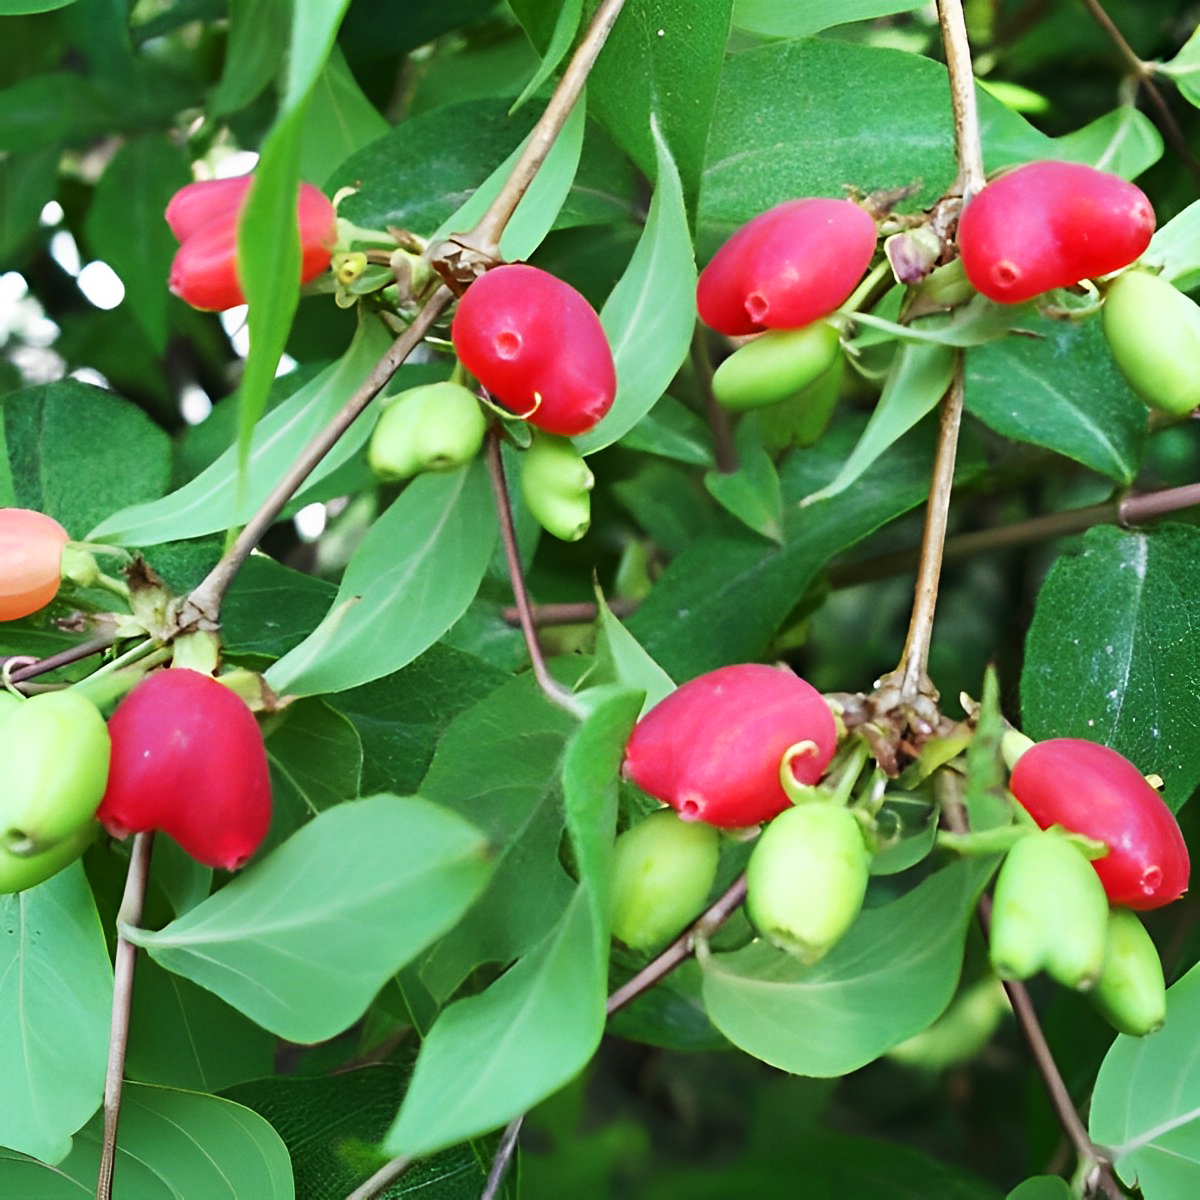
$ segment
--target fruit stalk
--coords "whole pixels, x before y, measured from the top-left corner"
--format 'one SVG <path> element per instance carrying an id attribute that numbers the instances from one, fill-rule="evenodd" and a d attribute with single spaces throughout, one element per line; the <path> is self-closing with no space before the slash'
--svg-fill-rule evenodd
<path id="1" fill-rule="evenodd" d="M 136 948 L 125 936 L 124 929 L 138 927 L 142 918 L 154 833 L 140 833 L 134 839 L 124 892 L 117 920 L 117 938 L 114 969 L 114 989 L 109 1054 L 103 1101 L 104 1129 L 96 1195 L 97 1200 L 111 1200 L 126 1050 L 128 1041 Z"/>

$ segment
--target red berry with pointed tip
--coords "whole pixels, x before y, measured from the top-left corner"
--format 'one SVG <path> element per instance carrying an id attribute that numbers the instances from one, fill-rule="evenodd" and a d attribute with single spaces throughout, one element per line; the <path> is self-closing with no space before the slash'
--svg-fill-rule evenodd
<path id="1" fill-rule="evenodd" d="M 522 263 L 495 267 L 471 283 L 460 300 L 450 331 L 458 358 L 500 405 L 549 433 L 571 436 L 591 430 L 610 409 L 615 395 L 616 379 L 612 353 L 597 314 L 577 290 L 545 271 Z"/>
<path id="2" fill-rule="evenodd" d="M 1132 762 L 1111 748 L 1080 739 L 1058 738 L 1036 743 L 1023 753 L 1012 770 L 1010 791 L 1042 829 L 1057 824 L 1065 829 L 1105 843 L 1109 854 L 1092 862 L 1111 903 L 1141 910 L 1159 907 L 1177 899 L 1187 889 L 1190 871 L 1188 850 L 1177 823 L 1169 808 Z"/>
<path id="3" fill-rule="evenodd" d="M 156 830 L 170 835 L 190 855 L 206 866 L 234 869 L 243 865 L 263 841 L 271 821 L 271 792 L 265 750 L 257 721 L 240 697 L 212 677 L 188 668 L 169 668 L 145 677 L 120 703 L 108 723 L 112 746 L 107 787 L 96 816 L 113 836 Z"/>
<path id="4" fill-rule="evenodd" d="M 684 819 L 701 820 L 720 827 L 744 827 L 768 820 L 792 804 L 779 779 L 784 753 L 801 742 L 812 746 L 792 759 L 791 769 L 798 784 L 813 784 L 820 778 L 834 753 L 837 735 L 834 719 L 821 694 L 789 670 L 758 664 L 743 664 L 718 669 L 686 682 L 642 717 L 627 743 L 623 773 L 647 793 L 673 806 Z"/>
<path id="5" fill-rule="evenodd" d="M 182 244 L 173 261 L 169 281 L 170 290 L 194 308 L 207 311 L 223 311 L 246 302 L 237 267 L 237 224 L 250 187 L 250 176 L 194 183 L 178 191 L 168 205 L 165 218 Z M 299 284 L 309 283 L 328 267 L 337 238 L 336 215 L 331 202 L 318 188 L 302 182 L 298 193 L 297 210 L 302 257 Z"/>
<path id="6" fill-rule="evenodd" d="M 1040 160 L 1008 171 L 987 184 L 965 207 L 960 218 L 957 239 L 964 270 L 971 284 L 982 294 L 999 303 L 1019 303 L 1053 289 L 1117 271 L 1133 262 L 1146 250 L 1155 226 L 1155 213 L 1146 195 L 1135 185 L 1115 175 L 1080 164 Z"/>
<path id="7" fill-rule="evenodd" d="M 779 204 L 746 223 L 728 239 L 700 274 L 697 289 L 697 307 L 701 319 L 714 330 L 731 336 L 746 335 L 766 329 L 797 329 L 829 315 L 843 304 L 865 273 L 876 248 L 877 229 L 869 214 L 850 201 L 826 198 L 803 198 Z"/>
<path id="8" fill-rule="evenodd" d="M 1 508 L 0 513 L 0 621 L 14 620 L 38 611 L 53 600 L 60 586 L 62 551 L 68 539 L 67 531 L 54 519 L 38 511 L 18 508 Z"/>

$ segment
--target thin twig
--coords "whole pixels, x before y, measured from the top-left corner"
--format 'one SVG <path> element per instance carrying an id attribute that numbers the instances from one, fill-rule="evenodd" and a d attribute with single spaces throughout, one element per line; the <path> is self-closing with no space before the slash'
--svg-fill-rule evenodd
<path id="1" fill-rule="evenodd" d="M 593 17 L 588 29 L 563 73 L 545 110 L 532 131 L 525 148 L 500 192 L 475 227 L 466 234 L 456 235 L 454 240 L 469 246 L 490 258 L 498 258 L 500 238 L 515 210 L 540 168 L 584 87 L 588 76 L 623 6 L 624 0 L 604 0 Z"/>
<path id="2" fill-rule="evenodd" d="M 10 677 L 11 682 L 16 684 L 82 660 L 102 652 L 110 647 L 115 639 L 111 636 L 96 638 L 73 646 L 13 671 Z"/>
<path id="3" fill-rule="evenodd" d="M 123 897 L 118 914 L 110 1043 L 103 1102 L 104 1128 L 101 1159 L 96 1192 L 97 1200 L 111 1200 L 125 1060 L 129 1031 L 136 948 L 124 935 L 123 928 L 138 926 L 141 922 L 154 836 L 153 832 L 135 834 Z"/>
<path id="4" fill-rule="evenodd" d="M 508 489 L 503 465 L 499 432 L 494 426 L 487 435 L 486 460 L 498 518 L 506 565 L 515 601 L 519 621 L 536 681 L 549 700 L 574 715 L 580 715 L 580 707 L 570 692 L 555 680 L 548 670 L 538 639 L 525 586 Z"/>
<path id="5" fill-rule="evenodd" d="M 345 1200 L 370 1200 L 405 1173 L 415 1160 L 413 1156 L 400 1156 L 390 1161 L 369 1177 L 366 1181 L 347 1196 Z"/>
<path id="6" fill-rule="evenodd" d="M 1141 59 L 1122 34 L 1098 0 L 1082 0 L 1084 6 L 1130 66 L 1136 82 L 1144 91 L 1151 106 L 1155 111 L 1162 136 L 1184 165 L 1196 184 L 1200 187 L 1200 164 L 1194 156 L 1167 103 L 1153 78 L 1153 67 Z"/>
<path id="7" fill-rule="evenodd" d="M 517 1144 L 525 1114 L 520 1114 L 511 1121 L 505 1129 L 493 1159 L 481 1200 L 495 1200 L 506 1174 Z"/>
<path id="8" fill-rule="evenodd" d="M 985 178 L 972 62 L 961 0 L 939 0 L 937 4 L 945 51 L 950 84 L 958 168 L 957 190 L 967 202 L 984 186 Z"/>
<path id="9" fill-rule="evenodd" d="M 728 415 L 716 399 L 712 389 L 713 368 L 707 337 L 704 330 L 697 323 L 691 343 L 691 356 L 696 382 L 704 402 L 706 416 L 713 438 L 714 456 L 717 470 L 724 474 L 736 473 L 739 464 L 731 433 Z"/>
<path id="10" fill-rule="evenodd" d="M 190 594 L 178 613 L 175 627 L 181 632 L 193 628 L 218 628 L 221 603 L 237 572 L 283 508 L 343 434 L 387 383 L 417 345 L 454 296 L 448 288 L 440 285 L 409 326 L 372 369 L 358 389 L 333 418 L 306 446 L 210 573 Z"/>

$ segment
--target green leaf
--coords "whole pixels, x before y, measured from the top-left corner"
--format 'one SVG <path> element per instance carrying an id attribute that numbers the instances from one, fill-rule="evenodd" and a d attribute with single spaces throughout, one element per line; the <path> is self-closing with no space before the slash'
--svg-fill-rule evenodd
<path id="1" fill-rule="evenodd" d="M 25 14 L 41 13 L 65 7 L 76 0 L 0 0 L 0 15 L 7 16 Z"/>
<path id="2" fill-rule="evenodd" d="M 1081 128 L 1054 140 L 1055 158 L 1083 163 L 1128 179 L 1135 178 L 1161 158 L 1163 151 L 1163 140 L 1153 122 L 1132 104 L 1125 104 Z"/>
<path id="3" fill-rule="evenodd" d="M 1162 1029 L 1141 1039 L 1119 1034 L 1102 1063 L 1093 1089 L 1088 1130 L 1096 1143 L 1105 1147 L 1123 1181 L 1138 1185 L 1145 1200 L 1168 1200 L 1192 1194 L 1200 1185 L 1200 1151 L 1197 1147 L 1197 1135 L 1200 1131 L 1200 1078 L 1195 1050 L 1200 1035 L 1200 966 L 1194 967 L 1167 991 L 1167 1017 Z"/>
<path id="4" fill-rule="evenodd" d="M 657 184 L 645 226 L 629 264 L 602 309 L 601 320 L 613 351 L 618 385 L 612 409 L 595 429 L 575 439 L 578 450 L 587 455 L 621 438 L 647 414 L 666 389 L 687 354 L 695 324 L 695 266 L 680 183 L 667 146 L 655 127 L 652 131 L 658 159 Z"/>
<path id="5" fill-rule="evenodd" d="M 710 467 L 714 460 L 711 431 L 698 416 L 670 395 L 662 395 L 648 414 L 620 439 L 620 444 L 626 448 L 660 456 L 692 465 Z"/>
<path id="6" fill-rule="evenodd" d="M 1192 291 L 1200 282 L 1200 199 L 1188 206 L 1156 231 L 1143 258 L 1147 264 L 1162 268 L 1163 277 L 1183 291 Z"/>
<path id="7" fill-rule="evenodd" d="M 597 935 L 585 886 L 578 887 L 560 920 L 544 941 L 480 994 L 454 1002 L 440 1014 L 424 1042 L 401 1110 L 383 1145 L 388 1154 L 425 1154 L 501 1126 L 565 1084 L 585 1066 L 599 1043 L 605 1020 L 604 971 L 596 963 Z"/>
<path id="8" fill-rule="evenodd" d="M 1146 411 L 1114 365 L 1098 319 L 1068 323 L 1033 317 L 1026 325 L 1036 336 L 1011 338 L 974 347 L 967 353 L 965 408 L 1002 436 L 1051 449 L 1121 483 L 1131 483 L 1138 468 L 1147 426 Z"/>
<path id="9" fill-rule="evenodd" d="M 350 720 L 315 698 L 290 704 L 279 716 L 279 724 L 272 723 L 265 743 L 271 778 L 272 802 L 272 823 L 265 846 L 268 850 L 286 839 L 310 819 L 342 802 L 358 796 L 363 756 L 360 739 Z"/>
<path id="10" fill-rule="evenodd" d="M 728 954 L 705 953 L 699 958 L 704 974 L 704 1002 L 710 1019 L 736 1046 L 774 1066 L 797 1074 L 830 1077 L 854 1071 L 929 1025 L 943 1011 L 953 996 L 960 972 L 965 932 L 979 891 L 992 867 L 960 862 L 938 872 L 903 897 L 879 908 L 865 909 L 844 939 L 820 962 L 810 968 L 761 940 Z"/>
<path id="11" fill-rule="evenodd" d="M 722 61 L 729 32 L 732 0 L 708 0 L 701 6 L 689 0 L 627 0 L 588 79 L 592 110 L 646 175 L 653 180 L 663 152 L 654 144 L 659 139 L 670 148 L 689 208 L 694 207 L 722 70 Z"/>
<path id="12" fill-rule="evenodd" d="M 459 918 L 491 873 L 481 835 L 457 815 L 420 799 L 382 795 L 339 805 L 314 818 L 274 852 L 251 866 L 218 892 L 158 932 L 128 928 L 124 933 L 165 967 L 208 988 L 262 1026 L 294 1042 L 314 1042 L 334 1036 L 358 1018 L 386 979 Z"/>
<path id="13" fill-rule="evenodd" d="M 420 791 L 422 795 L 461 814 L 485 834 L 493 851 L 494 873 L 479 901 L 420 967 L 421 983 L 439 1000 L 451 995 L 478 964 L 511 962 L 543 940 L 563 912 L 575 889 L 559 858 L 563 828 L 560 775 L 565 742 L 577 722 L 547 700 L 527 674 L 510 681 L 456 718 L 446 729 Z"/>
<path id="14" fill-rule="evenodd" d="M 976 832 L 1010 824 L 1012 817 L 1012 807 L 1007 790 L 1007 773 L 1001 753 L 1001 743 L 1005 730 L 1000 704 L 999 685 L 995 668 L 989 667 L 986 673 L 974 734 L 966 752 L 967 776 L 965 798 L 969 828 Z"/>
<path id="15" fill-rule="evenodd" d="M 318 79 L 307 107 L 300 151 L 300 178 L 323 183 L 353 154 L 388 132 L 390 126 L 365 95 L 346 63 L 341 50 L 335 46 L 325 67 Z M 326 191 L 332 196 L 336 189 L 329 187 Z"/>
<path id="16" fill-rule="evenodd" d="M 143 546 L 201 536 L 243 524 L 254 513 L 315 434 L 329 422 L 390 343 L 382 327 L 369 319 L 363 321 L 347 353 L 270 413 L 258 424 L 251 445 L 247 472 L 240 486 L 236 450 L 232 447 L 199 475 L 161 500 L 113 512 L 118 505 L 106 506 L 97 515 L 111 513 L 88 535 L 94 540 L 115 544 Z M 322 478 L 355 453 L 368 439 L 378 408 L 374 405 L 357 420 L 307 480 L 309 485 Z M 123 470 L 129 465 L 122 453 Z"/>
<path id="17" fill-rule="evenodd" d="M 0 261 L 15 262 L 36 233 L 46 198 L 54 193 L 60 156 L 59 147 L 50 147 L 19 154 L 7 154 L 0 161 Z"/>
<path id="18" fill-rule="evenodd" d="M 336 691 L 375 679 L 407 665 L 447 631 L 467 609 L 485 573 L 498 534 L 484 464 L 479 460 L 452 473 L 423 475 L 411 482 L 362 539 L 349 563 L 329 614 L 307 639 L 268 669 L 266 680 L 278 693 L 305 694 Z"/>
<path id="19" fill-rule="evenodd" d="M 1057 1176 L 1040 1175 L 1029 1178 L 1008 1193 L 1006 1200 L 1069 1200 L 1074 1194 L 1065 1180 Z"/>
<path id="20" fill-rule="evenodd" d="M 1200 107 L 1200 30 L 1196 30 L 1174 58 L 1164 63 L 1153 64 L 1153 71 L 1167 76 L 1173 81 L 1180 92 L 1191 104 Z"/>
<path id="21" fill-rule="evenodd" d="M 582 0 L 564 0 L 556 18 L 550 39 L 538 68 L 513 105 L 514 110 L 524 104 L 547 81 L 569 51 L 578 28 L 582 10 Z"/>
<path id="22" fill-rule="evenodd" d="M 256 1111 L 276 1129 L 290 1153 L 298 1196 L 312 1200 L 340 1200 L 362 1184 L 384 1160 L 375 1149 L 391 1123 L 409 1075 L 408 1069 L 393 1063 L 380 1063 L 330 1076 L 261 1079 L 226 1090 L 226 1097 Z M 399 1180 L 377 1193 L 381 1200 L 395 1200 L 415 1194 L 422 1200 L 477 1200 L 484 1185 L 492 1147 L 459 1146 L 411 1165 Z"/>
<path id="23" fill-rule="evenodd" d="M 113 988 L 111 965 L 103 931 L 82 866 L 76 862 L 40 885 L 20 893 L 0 895 L 0 1079 L 0 1144 L 54 1164 L 63 1159 L 71 1149 L 71 1137 L 100 1104 L 103 1094 Z M 0 1192 L 13 1196 L 31 1193 L 0 1187 Z"/>
<path id="24" fill-rule="evenodd" d="M 221 633 L 223 649 L 227 655 L 238 657 L 253 656 L 277 657 L 294 648 L 317 626 L 328 610 L 336 593 L 336 587 L 327 581 L 285 566 L 262 554 L 255 554 L 242 565 L 221 607 Z M 188 585 L 194 587 L 203 573 Z"/>
<path id="25" fill-rule="evenodd" d="M 184 155 L 163 136 L 151 134 L 129 140 L 118 150 L 101 177 L 87 216 L 86 233 L 93 252 L 115 270 L 125 287 L 125 302 L 142 326 L 154 349 L 161 355 L 165 347 L 168 324 L 168 304 L 174 303 L 166 286 L 177 243 L 165 221 L 164 212 L 174 192 L 192 180 Z"/>
<path id="26" fill-rule="evenodd" d="M 229 32 L 223 72 L 219 83 L 209 99 L 210 116 L 218 117 L 235 112 L 252 102 L 266 87 L 279 71 L 285 49 L 280 33 L 287 26 L 291 13 L 290 0 L 229 0 Z"/>
<path id="27" fill-rule="evenodd" d="M 169 477 L 170 444 L 167 435 L 134 405 L 111 392 L 69 379 L 8 394 L 0 411 L 18 505 L 54 515 L 76 539 L 98 519 L 119 507 L 161 495 Z"/>
<path id="28" fill-rule="evenodd" d="M 698 245 L 704 259 L 745 220 L 784 200 L 807 195 L 842 196 L 847 183 L 869 190 L 921 185 L 905 205 L 917 209 L 935 200 L 955 178 L 951 113 L 946 72 L 942 65 L 911 53 L 833 40 L 810 39 L 774 42 L 730 54 L 723 70 L 707 148 L 701 194 Z M 1047 157 L 1052 143 L 995 99 L 979 91 L 978 100 L 987 163 L 994 167 L 1009 154 L 1021 158 Z"/>
<path id="29" fill-rule="evenodd" d="M 212 1093 L 246 1080 L 269 1075 L 273 1072 L 277 1039 L 213 994 L 180 976 L 163 970 L 154 960 L 144 956 L 138 963 L 135 975 L 126 1066 L 127 1078 L 145 1083 Z"/>
<path id="30" fill-rule="evenodd" d="M 1067 735 L 1111 745 L 1145 772 L 1162 775 L 1168 805 L 1177 810 L 1200 784 L 1200 746 L 1195 735 L 1200 716 L 1196 679 L 1200 677 L 1200 655 L 1191 600 L 1200 588 L 1200 529 L 1182 525 L 1164 525 L 1146 533 L 1101 526 L 1086 532 L 1081 553 L 1060 557 L 1042 586 L 1029 632 L 1021 684 L 1021 705 L 1025 732 L 1038 740 Z"/>
<path id="31" fill-rule="evenodd" d="M 762 446 L 757 424 L 744 420 L 738 427 L 736 433 L 738 470 L 729 473 L 713 470 L 706 472 L 704 479 L 707 490 L 723 507 L 752 530 L 773 541 L 781 543 L 783 539 L 782 512 L 782 499 L 779 480 L 773 461 Z"/>
<path id="32" fill-rule="evenodd" d="M 938 345 L 910 343 L 900 346 L 881 395 L 861 438 L 837 475 L 830 483 L 804 500 L 805 505 L 836 496 L 858 480 L 876 463 L 882 454 L 936 406 L 947 390 L 954 375 L 956 356 L 949 348 Z"/>
<path id="33" fill-rule="evenodd" d="M 675 689 L 675 683 L 651 657 L 613 613 L 602 596 L 598 596 L 598 627 L 595 668 L 586 678 L 586 682 L 613 683 L 643 692 L 644 697 L 641 712 L 647 711 Z"/>
<path id="34" fill-rule="evenodd" d="M 401 671 L 364 685 L 330 695 L 326 702 L 351 719 L 363 746 L 362 791 L 367 794 L 386 789 L 401 794 L 416 794 L 433 757 L 437 742 L 450 720 L 504 682 L 507 676 L 474 656 L 438 642 Z"/>
<path id="35" fill-rule="evenodd" d="M 133 1200 L 169 1200 L 183 1196 L 233 1200 L 243 1197 L 269 1197 L 273 1200 L 291 1200 L 295 1195 L 289 1158 L 283 1142 L 268 1123 L 251 1110 L 218 1097 L 128 1082 L 123 1090 L 119 1139 L 114 1174 L 120 1196 Z M 99 1112 L 77 1138 L 73 1153 L 54 1169 L 0 1151 L 0 1189 L 7 1195 L 52 1200 L 78 1200 L 79 1194 L 94 1195 L 101 1154 L 104 1115 Z"/>
<path id="36" fill-rule="evenodd" d="M 799 500 L 824 486 L 837 474 L 862 432 L 860 421 L 848 419 L 837 422 L 814 446 L 790 453 L 781 464 L 785 538 L 783 546 L 765 546 L 758 537 L 737 538 L 717 530 L 699 537 L 673 561 L 626 623 L 650 655 L 678 682 L 728 663 L 760 660 L 775 633 L 830 557 L 927 499 L 934 430 L 930 421 L 896 444 L 857 485 L 833 499 L 801 507 Z M 965 443 L 958 452 L 959 477 L 968 477 L 979 466 Z"/>
<path id="37" fill-rule="evenodd" d="M 0 90 L 0 152 L 19 153 L 53 147 L 62 142 L 78 143 L 112 128 L 117 122 L 115 111 L 90 83 L 73 70 L 32 76 Z"/>
<path id="38" fill-rule="evenodd" d="M 279 117 L 263 143 L 253 183 L 239 219 L 238 236 L 239 273 L 249 306 L 247 321 L 251 340 L 239 392 L 238 463 L 246 471 L 255 427 L 264 410 L 299 299 L 300 246 L 296 200 L 306 105 L 327 59 L 349 0 L 293 0 L 285 87 Z"/>
<path id="39" fill-rule="evenodd" d="M 733 21 L 735 27 L 766 36 L 795 38 L 808 36 L 837 25 L 910 11 L 922 7 L 920 0 L 810 0 L 800 5 L 791 0 L 734 0 Z"/>

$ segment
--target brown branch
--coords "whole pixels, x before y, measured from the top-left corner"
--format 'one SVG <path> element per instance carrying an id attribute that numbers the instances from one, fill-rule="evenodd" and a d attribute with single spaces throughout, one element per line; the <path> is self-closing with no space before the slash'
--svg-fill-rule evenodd
<path id="1" fill-rule="evenodd" d="M 504 229 L 544 161 L 584 87 L 588 76 L 623 6 L 624 0 L 603 0 L 592 19 L 588 29 L 563 73 L 545 110 L 535 126 L 523 151 L 504 186 L 475 227 L 465 234 L 455 234 L 453 241 L 466 245 L 491 259 L 499 258 L 499 242 Z"/>
<path id="2" fill-rule="evenodd" d="M 1158 125 L 1164 139 L 1183 164 L 1195 183 L 1200 187 L 1200 164 L 1194 156 L 1167 103 L 1153 78 L 1153 67 L 1141 59 L 1122 34 L 1098 0 L 1082 0 L 1085 8 L 1113 43 L 1120 54 L 1129 65 L 1138 86 L 1142 88 L 1158 119 Z"/>
<path id="3" fill-rule="evenodd" d="M 73 646 L 14 670 L 9 677 L 11 682 L 16 684 L 82 660 L 108 649 L 114 642 L 114 637 L 99 637 Z M 0 663 L 8 660 L 0 658 Z"/>
<path id="4" fill-rule="evenodd" d="M 717 401 L 712 389 L 713 367 L 707 337 L 704 330 L 697 323 L 691 343 L 691 355 L 696 382 L 704 403 L 706 417 L 713 437 L 714 458 L 717 470 L 725 475 L 735 473 L 738 468 L 738 460 L 731 433 L 728 415 L 725 410 Z"/>
<path id="5" fill-rule="evenodd" d="M 97 1200 L 111 1200 L 126 1051 L 128 1039 L 136 953 L 136 947 L 124 937 L 123 927 L 137 927 L 141 922 L 154 836 L 153 832 L 135 834 L 125 888 L 118 915 L 110 1044 L 103 1103 L 104 1126 L 101 1158 L 96 1192 Z"/>
<path id="6" fill-rule="evenodd" d="M 955 190 L 967 202 L 984 186 L 985 178 L 972 62 L 961 0 L 939 0 L 937 5 L 949 77 L 954 124 L 958 177 Z"/>

